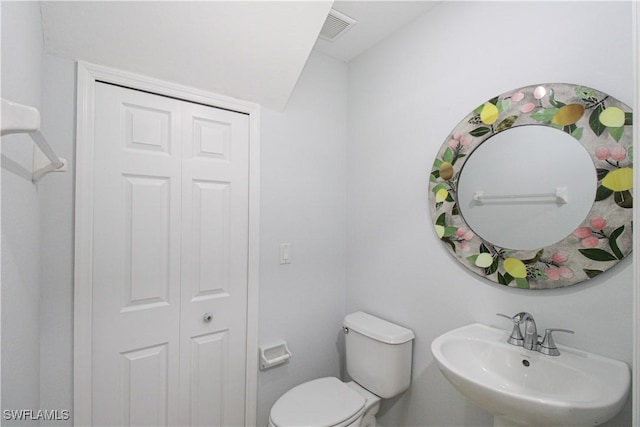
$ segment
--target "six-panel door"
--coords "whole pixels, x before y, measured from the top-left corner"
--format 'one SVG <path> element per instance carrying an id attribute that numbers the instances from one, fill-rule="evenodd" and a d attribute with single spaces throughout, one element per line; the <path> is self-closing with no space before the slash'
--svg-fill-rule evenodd
<path id="1" fill-rule="evenodd" d="M 246 346 L 248 220 L 248 115 L 241 114 L 97 82 L 95 96 L 94 198 L 93 208 L 92 283 L 92 405 L 93 423 L 97 425 L 244 425 Z"/>

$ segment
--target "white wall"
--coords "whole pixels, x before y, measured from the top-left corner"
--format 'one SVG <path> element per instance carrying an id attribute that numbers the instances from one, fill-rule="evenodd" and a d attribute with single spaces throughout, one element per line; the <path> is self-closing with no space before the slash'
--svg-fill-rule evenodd
<path id="1" fill-rule="evenodd" d="M 314 52 L 307 63 L 286 109 L 282 112 L 262 109 L 261 240 L 260 302 L 260 344 L 269 344 L 285 339 L 294 355 L 288 364 L 262 372 L 259 377 L 258 402 L 258 425 L 267 425 L 270 408 L 278 397 L 293 386 L 314 378 L 339 375 L 341 322 L 344 316 L 346 239 L 346 64 Z M 279 243 L 292 244 L 292 264 L 279 265 L 278 253 Z"/>
<path id="2" fill-rule="evenodd" d="M 34 145 L 29 136 L 22 134 L 2 136 L 2 361 L 2 409 L 36 409 L 40 408 L 39 391 L 40 320 L 39 311 L 40 288 L 39 283 L 39 191 L 30 180 L 32 154 Z M 38 2 L 2 2 L 2 97 L 17 102 L 41 108 L 41 68 L 42 34 Z M 37 423 L 10 421 L 2 421 L 8 425 L 28 425 Z"/>
<path id="3" fill-rule="evenodd" d="M 43 132 L 58 155 L 68 161 L 68 172 L 48 174 L 41 182 L 40 187 L 42 208 L 40 212 L 41 240 L 41 298 L 40 311 L 41 321 L 40 356 L 41 407 L 46 409 L 71 410 L 73 401 L 72 395 L 73 373 L 73 260 L 74 224 L 73 220 L 75 177 L 75 91 L 76 83 L 74 62 L 44 54 L 43 58 L 42 107 L 42 124 Z M 73 419 L 47 422 L 50 426 L 72 425 Z"/>
<path id="4" fill-rule="evenodd" d="M 444 2 L 349 64 L 348 86 L 347 312 L 360 309 L 412 328 L 416 332 L 412 389 L 401 397 L 382 405 L 380 425 L 449 426 L 492 425 L 492 417 L 460 396 L 439 372 L 428 349 L 433 338 L 452 328 L 476 321 L 509 329 L 508 321 L 495 317 L 496 312 L 513 314 L 525 310 L 535 314 L 539 328 L 554 327 L 573 329 L 576 334 L 557 336 L 557 342 L 632 362 L 632 264 L 630 259 L 592 281 L 569 288 L 545 291 L 525 291 L 497 286 L 467 271 L 452 258 L 434 234 L 428 207 L 428 176 L 435 155 L 453 127 L 478 104 L 509 90 L 532 84 L 548 82 L 579 83 L 602 90 L 632 106 L 631 4 L 627 2 L 534 3 L 516 2 Z M 629 404 L 610 425 L 631 425 Z"/>

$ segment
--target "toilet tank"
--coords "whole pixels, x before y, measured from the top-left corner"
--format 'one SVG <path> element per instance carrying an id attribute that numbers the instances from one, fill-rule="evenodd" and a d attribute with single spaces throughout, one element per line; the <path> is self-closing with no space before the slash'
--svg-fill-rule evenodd
<path id="1" fill-rule="evenodd" d="M 346 316 L 344 320 L 346 352 L 346 361 L 347 371 L 353 380 L 366 389 L 383 398 L 391 398 L 403 392 L 409 388 L 411 380 L 412 350 L 412 343 L 415 336 L 411 330 L 363 312 L 356 312 Z"/>

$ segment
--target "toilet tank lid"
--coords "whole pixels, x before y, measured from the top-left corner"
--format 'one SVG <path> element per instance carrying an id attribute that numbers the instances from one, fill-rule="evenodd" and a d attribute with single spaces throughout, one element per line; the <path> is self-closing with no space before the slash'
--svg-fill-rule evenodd
<path id="1" fill-rule="evenodd" d="M 344 326 L 361 334 L 382 342 L 390 344 L 402 344 L 415 338 L 413 331 L 403 327 L 363 312 L 355 312 L 346 316 L 344 320 Z"/>

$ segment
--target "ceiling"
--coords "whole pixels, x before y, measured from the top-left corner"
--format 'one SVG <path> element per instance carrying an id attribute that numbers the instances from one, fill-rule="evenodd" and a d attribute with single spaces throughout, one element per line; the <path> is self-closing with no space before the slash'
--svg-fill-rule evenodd
<path id="1" fill-rule="evenodd" d="M 317 40 L 314 48 L 319 51 L 342 61 L 348 62 L 387 37 L 397 30 L 426 12 L 440 2 L 431 0 L 414 1 L 370 1 L 356 0 L 350 1 L 336 0 L 332 8 L 356 20 L 356 24 L 336 40 L 332 42 L 321 39 Z"/>
<path id="2" fill-rule="evenodd" d="M 335 1 L 333 7 L 359 22 L 335 42 L 319 40 L 318 36 L 333 1 L 316 1 L 42 1 L 41 6 L 45 51 L 60 56 L 94 63 L 141 74 L 258 103 L 266 107 L 278 110 L 284 109 L 312 48 L 346 63 L 437 3 L 429 1 Z"/>

